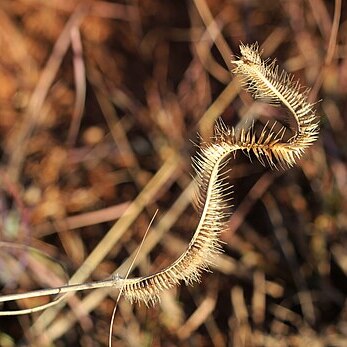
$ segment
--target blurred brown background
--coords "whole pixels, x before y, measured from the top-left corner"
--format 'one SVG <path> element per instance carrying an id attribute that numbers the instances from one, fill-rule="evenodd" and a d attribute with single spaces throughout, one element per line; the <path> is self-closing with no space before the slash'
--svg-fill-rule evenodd
<path id="1" fill-rule="evenodd" d="M 269 116 L 271 110 L 241 91 L 238 81 L 230 73 L 230 60 L 239 53 L 239 43 L 258 43 L 264 50 L 263 56 L 277 58 L 280 65 L 311 89 L 310 100 L 316 102 L 321 121 L 321 136 L 296 167 L 286 171 L 272 171 L 248 160 L 241 154 L 231 161 L 230 184 L 234 184 L 233 214 L 227 231 L 223 234 L 224 252 L 217 260 L 212 273 L 205 273 L 200 284 L 164 293 L 157 307 L 133 306 L 121 299 L 117 312 L 113 332 L 113 346 L 347 346 L 347 252 L 346 248 L 347 216 L 346 134 L 347 114 L 347 6 L 345 1 L 301 0 L 160 1 L 156 0 L 133 1 L 1 0 L 0 5 L 0 120 L 1 147 L 0 185 L 0 285 L 2 294 L 62 285 L 70 278 L 77 283 L 104 279 L 116 270 L 124 275 L 154 212 L 159 211 L 131 276 L 150 274 L 168 265 L 184 250 L 198 222 L 198 216 L 193 207 L 194 186 L 192 182 L 191 156 L 196 153 L 197 132 L 206 140 L 212 135 L 214 121 L 221 116 L 228 125 L 247 126 L 256 118 Z M 0 346 L 105 346 L 117 291 L 96 290 L 77 294 L 57 308 L 26 316 L 0 317 Z M 45 303 L 46 297 L 3 304 L 1 310 L 26 308 Z"/>

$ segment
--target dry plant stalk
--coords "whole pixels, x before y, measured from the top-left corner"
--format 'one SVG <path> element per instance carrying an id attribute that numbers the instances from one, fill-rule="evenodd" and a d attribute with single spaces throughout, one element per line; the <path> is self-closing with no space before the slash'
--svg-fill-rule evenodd
<path id="1" fill-rule="evenodd" d="M 201 144 L 199 154 L 192 160 L 197 176 L 197 183 L 199 187 L 198 202 L 200 213 L 200 220 L 195 232 L 185 252 L 174 262 L 166 268 L 152 275 L 130 279 L 117 277 L 111 280 L 107 286 L 111 286 L 122 289 L 121 293 L 131 302 L 143 302 L 147 305 L 154 304 L 158 301 L 160 292 L 178 285 L 182 281 L 188 284 L 199 281 L 203 270 L 207 270 L 213 261 L 214 255 L 221 251 L 220 234 L 226 226 L 229 192 L 222 177 L 227 174 L 223 169 L 227 163 L 227 159 L 239 149 L 249 155 L 253 153 L 263 165 L 268 164 L 271 168 L 280 167 L 290 167 L 300 158 L 306 148 L 314 142 L 318 136 L 319 124 L 313 105 L 307 101 L 308 90 L 302 88 L 298 82 L 294 81 L 293 77 L 285 72 L 279 72 L 275 61 L 261 60 L 258 45 L 240 45 L 241 57 L 232 63 L 236 66 L 233 72 L 241 77 L 242 84 L 254 97 L 264 100 L 273 105 L 284 105 L 290 113 L 295 122 L 294 135 L 287 141 L 282 141 L 286 128 L 282 127 L 279 132 L 274 132 L 274 125 L 270 128 L 265 125 L 258 136 L 253 128 L 237 131 L 233 128 L 226 127 L 222 121 L 218 122 L 215 129 L 215 136 L 211 142 Z M 75 286 L 75 290 L 87 289 L 97 287 L 90 284 Z M 67 286 L 58 289 L 54 294 L 70 291 Z M 5 301 L 3 296 L 0 301 Z"/>

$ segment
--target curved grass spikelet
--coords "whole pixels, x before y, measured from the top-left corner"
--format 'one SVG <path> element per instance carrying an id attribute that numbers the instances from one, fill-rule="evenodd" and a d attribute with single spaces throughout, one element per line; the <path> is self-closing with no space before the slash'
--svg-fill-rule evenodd
<path id="1" fill-rule="evenodd" d="M 147 305 L 157 303 L 161 291 L 179 285 L 181 281 L 190 284 L 200 280 L 202 271 L 207 270 L 212 263 L 215 255 L 221 251 L 221 243 L 219 237 L 226 224 L 229 191 L 225 185 L 223 177 L 226 173 L 222 170 L 227 163 L 227 158 L 239 149 L 247 154 L 253 153 L 260 162 L 265 165 L 286 167 L 291 166 L 300 158 L 306 148 L 314 142 L 318 135 L 318 121 L 313 109 L 314 105 L 307 102 L 307 92 L 285 72 L 279 73 L 275 62 L 262 61 L 256 45 L 240 45 L 241 55 L 239 60 L 234 61 L 236 67 L 233 71 L 241 76 L 243 85 L 256 98 L 262 98 L 273 104 L 282 104 L 289 110 L 296 124 L 294 134 L 287 142 L 283 141 L 285 126 L 278 132 L 274 132 L 274 126 L 269 129 L 266 125 L 258 136 L 252 128 L 236 132 L 234 128 L 227 128 L 222 121 L 218 122 L 215 128 L 215 136 L 212 141 L 201 145 L 199 153 L 193 159 L 193 164 L 196 174 L 199 191 L 198 200 L 198 206 L 200 210 L 200 221 L 186 250 L 177 260 L 164 269 L 152 275 L 130 279 L 119 279 L 117 286 L 122 287 L 124 296 L 132 302 L 144 301 Z"/>
<path id="2" fill-rule="evenodd" d="M 262 61 L 260 56 L 262 52 L 259 53 L 258 43 L 251 45 L 240 45 L 241 58 L 232 62 L 236 65 L 233 72 L 241 77 L 242 85 L 257 99 L 261 99 L 271 104 L 276 105 L 281 104 L 286 107 L 295 121 L 297 128 L 294 135 L 283 150 L 289 149 L 293 151 L 293 155 L 299 158 L 306 147 L 316 140 L 318 136 L 319 126 L 314 109 L 314 104 L 308 102 L 307 98 L 309 90 L 301 86 L 298 81 L 295 81 L 293 76 L 284 71 L 280 72 L 275 60 L 270 61 L 269 59 Z M 284 151 L 281 155 L 285 155 Z"/>
<path id="3" fill-rule="evenodd" d="M 178 285 L 182 280 L 187 285 L 200 280 L 201 272 L 208 269 L 213 261 L 214 255 L 221 251 L 219 235 L 224 228 L 227 214 L 226 209 L 228 205 L 225 199 L 228 194 L 222 178 L 221 169 L 224 165 L 223 161 L 225 158 L 225 149 L 218 146 L 213 147 L 208 146 L 201 151 L 200 155 L 195 158 L 194 162 L 195 170 L 197 174 L 200 194 L 200 200 L 199 204 L 201 216 L 200 221 L 192 238 L 185 252 L 172 264 L 163 270 L 149 276 L 132 279 L 124 279 L 119 282 L 119 286 L 123 286 L 123 295 L 131 302 L 137 302 L 142 301 L 147 304 L 153 304 L 159 300 L 159 294 L 162 290 L 171 288 Z"/>

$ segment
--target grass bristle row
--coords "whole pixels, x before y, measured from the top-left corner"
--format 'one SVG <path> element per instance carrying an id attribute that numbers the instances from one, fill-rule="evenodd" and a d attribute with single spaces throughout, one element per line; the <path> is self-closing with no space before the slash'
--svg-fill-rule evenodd
<path id="1" fill-rule="evenodd" d="M 256 98 L 262 99 L 275 105 L 281 104 L 288 109 L 296 124 L 294 134 L 287 142 L 283 141 L 285 127 L 275 133 L 274 127 L 268 128 L 266 125 L 259 135 L 252 129 L 242 129 L 238 132 L 225 126 L 220 120 L 217 124 L 215 130 L 215 136 L 210 143 L 202 143 L 199 154 L 193 159 L 193 165 L 196 173 L 199 192 L 197 200 L 200 213 L 200 221 L 186 250 L 176 261 L 163 270 L 148 276 L 130 279 L 121 279 L 117 285 L 122 288 L 123 295 L 131 302 L 144 302 L 148 305 L 156 303 L 159 299 L 160 292 L 178 285 L 183 281 L 186 285 L 199 281 L 203 271 L 208 269 L 212 263 L 215 255 L 221 251 L 220 233 L 224 230 L 228 214 L 227 210 L 230 190 L 225 186 L 223 177 L 226 173 L 223 169 L 232 153 L 239 150 L 249 154 L 253 153 L 262 164 L 272 167 L 291 167 L 300 158 L 306 148 L 314 142 L 318 135 L 318 123 L 317 118 L 313 110 L 314 106 L 307 101 L 307 90 L 303 89 L 290 75 L 284 72 L 279 73 L 275 61 L 262 61 L 256 45 L 240 45 L 241 56 L 239 60 L 233 61 L 236 67 L 233 72 L 241 76 L 243 86 Z"/>

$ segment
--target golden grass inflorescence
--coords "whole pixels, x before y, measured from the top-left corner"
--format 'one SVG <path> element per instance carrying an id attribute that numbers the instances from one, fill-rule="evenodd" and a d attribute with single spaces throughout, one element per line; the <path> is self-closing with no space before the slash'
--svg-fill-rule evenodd
<path id="1" fill-rule="evenodd" d="M 295 122 L 295 129 L 291 129 L 293 134 L 288 141 L 282 141 L 287 127 L 283 127 L 278 131 L 274 131 L 275 127 L 266 124 L 258 136 L 253 128 L 237 131 L 233 128 L 228 128 L 222 121 L 218 121 L 215 130 L 215 135 L 211 142 L 201 144 L 199 153 L 193 159 L 193 166 L 196 173 L 198 190 L 198 205 L 200 212 L 200 221 L 186 250 L 176 261 L 164 269 L 152 275 L 130 279 L 120 279 L 118 286 L 123 287 L 123 295 L 131 302 L 145 302 L 147 305 L 157 303 L 161 291 L 175 286 L 182 282 L 189 284 L 200 280 L 202 270 L 208 269 L 209 265 L 213 263 L 214 256 L 221 251 L 220 233 L 226 228 L 228 202 L 230 193 L 224 182 L 223 177 L 226 173 L 224 168 L 230 155 L 240 150 L 249 155 L 253 153 L 263 165 L 267 164 L 271 167 L 291 167 L 302 155 L 305 149 L 318 138 L 319 122 L 314 110 L 314 104 L 307 102 L 308 90 L 303 88 L 293 77 L 284 71 L 280 73 L 276 61 L 262 60 L 257 44 L 249 45 L 240 45 L 241 57 L 233 62 L 235 66 L 233 72 L 241 77 L 242 86 L 256 98 L 276 106 L 281 105 L 287 109 Z"/>

